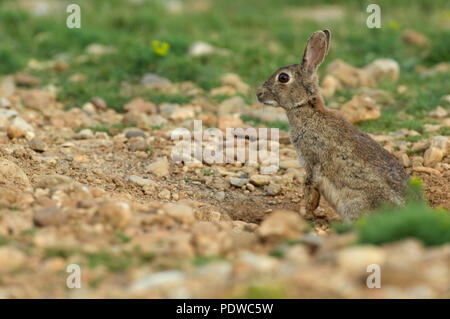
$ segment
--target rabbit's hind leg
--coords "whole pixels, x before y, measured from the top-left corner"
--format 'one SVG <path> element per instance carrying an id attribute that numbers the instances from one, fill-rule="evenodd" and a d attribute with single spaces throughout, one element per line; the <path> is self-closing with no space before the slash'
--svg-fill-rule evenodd
<path id="1" fill-rule="evenodd" d="M 359 197 L 355 197 L 355 198 L 350 201 L 349 201 L 342 205 L 339 206 L 337 210 L 341 218 L 344 222 L 350 222 L 354 221 L 359 218 L 370 210 L 370 206 L 367 201 L 364 197 L 360 198 Z"/>
<path id="2" fill-rule="evenodd" d="M 314 216 L 314 212 L 317 208 L 319 204 L 320 200 L 320 195 L 319 190 L 315 188 L 310 186 L 305 188 L 305 203 L 306 217 L 311 218 L 315 217 Z"/>

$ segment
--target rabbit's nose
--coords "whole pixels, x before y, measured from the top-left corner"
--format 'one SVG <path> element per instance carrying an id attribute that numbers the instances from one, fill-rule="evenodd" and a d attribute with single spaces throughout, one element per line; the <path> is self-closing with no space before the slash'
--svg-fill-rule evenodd
<path id="1" fill-rule="evenodd" d="M 263 103 L 264 101 L 263 94 L 262 92 L 258 92 L 257 94 L 257 98 L 260 103 Z"/>
<path id="2" fill-rule="evenodd" d="M 262 102 L 264 100 L 263 97 L 264 94 L 263 89 L 259 88 L 257 91 L 256 95 L 258 100 L 258 101 Z"/>

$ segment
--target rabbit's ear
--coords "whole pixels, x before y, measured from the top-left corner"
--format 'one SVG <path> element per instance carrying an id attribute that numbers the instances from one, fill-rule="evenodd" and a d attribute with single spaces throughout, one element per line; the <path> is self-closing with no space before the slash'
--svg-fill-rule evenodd
<path id="1" fill-rule="evenodd" d="M 327 40 L 327 49 L 325 55 L 327 55 L 329 51 L 331 40 L 331 31 L 328 29 L 323 30 L 324 34 L 325 33 Z"/>
<path id="2" fill-rule="evenodd" d="M 308 41 L 304 54 L 302 63 L 302 67 L 310 74 L 314 73 L 323 61 L 327 53 L 329 44 L 329 40 L 331 36 L 331 34 L 328 29 L 324 31 L 317 31 L 312 34 Z"/>

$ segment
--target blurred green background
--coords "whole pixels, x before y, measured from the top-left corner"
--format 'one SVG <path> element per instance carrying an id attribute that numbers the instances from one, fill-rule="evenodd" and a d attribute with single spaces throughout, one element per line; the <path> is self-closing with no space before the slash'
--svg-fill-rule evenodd
<path id="1" fill-rule="evenodd" d="M 34 0 L 0 0 L 0 75 L 23 71 L 32 59 L 40 62 L 62 60 L 68 62 L 69 68 L 59 72 L 49 69 L 27 71 L 42 78 L 44 84 L 52 84 L 59 88 L 59 98 L 67 107 L 80 106 L 94 96 L 102 96 L 108 105 L 118 110 L 133 96 L 122 88 L 126 84 L 137 84 L 144 73 L 153 72 L 174 81 L 191 81 L 207 91 L 219 85 L 221 76 L 226 72 L 238 73 L 253 89 L 246 98 L 249 102 L 254 101 L 254 89 L 278 67 L 299 62 L 307 39 L 314 30 L 328 28 L 332 30 L 332 44 L 330 53 L 320 71 L 323 75 L 326 64 L 338 58 L 359 68 L 377 58 L 392 58 L 399 62 L 401 71 L 399 83 L 382 83 L 379 87 L 393 93 L 396 106 L 385 109 L 378 120 L 364 123 L 359 128 L 369 132 L 384 132 L 404 128 L 415 129 L 422 133 L 426 115 L 438 105 L 440 97 L 449 93 L 449 72 L 425 80 L 413 69 L 418 65 L 429 67 L 437 63 L 450 60 L 450 2 L 445 0 L 391 0 L 377 1 L 381 8 L 381 29 L 366 28 L 367 5 L 374 1 L 260 0 L 85 0 L 80 1 Z M 402 31 L 411 29 L 422 33 L 431 40 L 431 46 L 425 50 L 409 47 L 401 41 Z M 229 51 L 229 55 L 214 54 L 195 58 L 188 54 L 189 47 L 196 41 L 202 41 Z M 66 8 L 69 3 L 77 3 L 81 8 L 81 29 L 66 28 Z M 94 43 L 114 47 L 114 52 L 94 58 L 82 59 L 87 47 Z M 148 92 L 147 98 L 157 103 L 166 101 L 184 103 L 189 102 L 189 97 Z M 152 45 L 152 40 L 171 45 L 166 52 L 158 52 Z M 74 83 L 68 80 L 74 73 L 80 73 L 87 77 L 87 82 Z M 337 101 L 348 100 L 354 93 L 345 89 L 334 97 Z M 400 95 L 395 92 L 398 84 L 407 85 L 409 94 Z M 403 112 L 409 116 L 399 116 Z"/>

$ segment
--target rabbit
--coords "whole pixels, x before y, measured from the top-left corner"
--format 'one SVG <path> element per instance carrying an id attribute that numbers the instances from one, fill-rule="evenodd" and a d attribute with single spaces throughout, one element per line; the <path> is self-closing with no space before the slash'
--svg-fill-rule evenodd
<path id="1" fill-rule="evenodd" d="M 332 33 L 328 30 L 314 32 L 308 40 L 301 63 L 282 67 L 270 76 L 257 90 L 257 99 L 262 104 L 285 108 L 290 126 L 290 140 L 296 150 L 299 160 L 306 172 L 304 184 L 305 206 L 306 216 L 313 216 L 322 195 L 340 216 L 343 221 L 350 222 L 372 211 L 382 203 L 386 202 L 398 205 L 404 203 L 408 174 L 400 163 L 387 151 L 368 135 L 360 131 L 335 111 L 326 108 L 319 89 L 317 70 L 328 52 Z"/>

